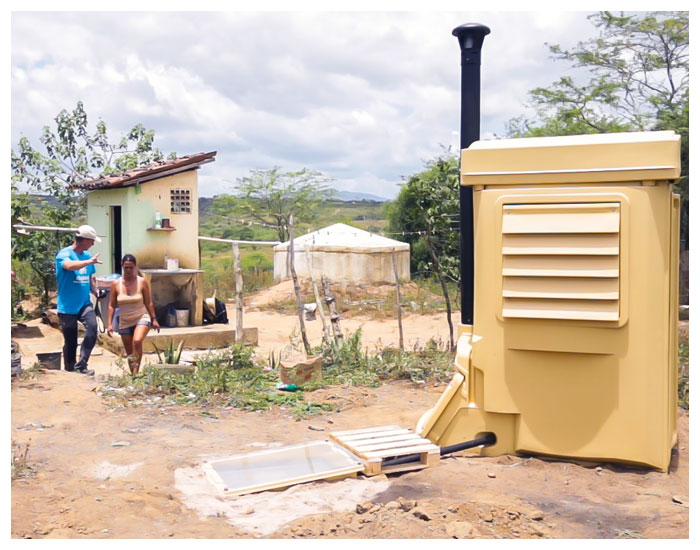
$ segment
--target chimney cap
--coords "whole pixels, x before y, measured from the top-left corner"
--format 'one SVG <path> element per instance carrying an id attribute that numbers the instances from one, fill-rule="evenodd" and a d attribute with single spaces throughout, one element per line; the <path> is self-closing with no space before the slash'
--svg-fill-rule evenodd
<path id="1" fill-rule="evenodd" d="M 457 37 L 460 44 L 460 49 L 474 52 L 480 52 L 485 36 L 491 33 L 490 28 L 480 23 L 466 23 L 455 28 L 452 32 L 453 36 Z"/>

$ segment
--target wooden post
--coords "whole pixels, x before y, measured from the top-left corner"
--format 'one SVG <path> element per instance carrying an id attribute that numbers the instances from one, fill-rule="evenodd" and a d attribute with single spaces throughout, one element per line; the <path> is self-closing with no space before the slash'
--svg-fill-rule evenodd
<path id="1" fill-rule="evenodd" d="M 318 286 L 313 274 L 311 255 L 309 251 L 308 244 L 305 247 L 305 253 L 307 265 L 314 293 L 315 299 L 323 327 L 323 337 L 326 342 L 331 343 L 331 331 L 327 321 L 322 303 L 318 291 Z"/>
<path id="2" fill-rule="evenodd" d="M 392 248 L 392 261 L 393 269 L 395 277 L 396 285 L 396 294 L 397 312 L 399 331 L 399 347 L 402 351 L 404 348 L 403 332 L 402 323 L 401 295 L 401 286 L 397 268 L 396 260 L 395 255 L 395 248 Z"/>
<path id="3" fill-rule="evenodd" d="M 333 327 L 335 339 L 338 340 L 342 340 L 343 336 L 340 326 L 340 317 L 335 306 L 335 299 L 331 294 L 327 278 L 323 274 L 321 278 L 322 282 L 322 287 L 326 303 L 329 309 L 330 319 Z"/>
<path id="4" fill-rule="evenodd" d="M 240 255 L 238 243 L 232 243 L 235 282 L 236 300 L 236 329 L 235 338 L 236 342 L 243 342 L 243 300 L 242 296 L 243 286 L 243 281 L 241 272 Z"/>
<path id="5" fill-rule="evenodd" d="M 301 293 L 301 289 L 299 283 L 294 264 L 294 238 L 293 215 L 290 215 L 289 220 L 289 234 L 290 238 L 289 243 L 290 259 L 290 263 L 289 265 L 294 286 L 295 293 L 297 301 L 297 307 L 303 344 L 307 355 L 311 355 L 311 348 L 306 334 L 303 307 L 303 301 Z"/>

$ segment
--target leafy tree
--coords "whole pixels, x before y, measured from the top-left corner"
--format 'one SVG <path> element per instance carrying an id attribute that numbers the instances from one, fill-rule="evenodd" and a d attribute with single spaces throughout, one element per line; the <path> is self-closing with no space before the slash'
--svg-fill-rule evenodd
<path id="1" fill-rule="evenodd" d="M 459 275 L 459 162 L 458 157 L 448 151 L 427 163 L 424 170 L 409 177 L 403 186 L 395 202 L 386 208 L 390 231 L 405 234 L 400 239 L 412 244 L 412 260 L 416 265 L 418 271 L 430 271 L 436 275 L 440 283 L 446 303 L 448 325 L 450 330 L 450 346 L 454 347 L 453 327 L 451 318 L 452 306 L 447 286 L 447 280 L 459 281 Z"/>
<path id="2" fill-rule="evenodd" d="M 398 239 L 411 245 L 411 272 L 433 271 L 432 261 L 428 246 L 428 228 L 423 211 L 427 209 L 433 214 L 433 231 L 431 243 L 435 250 L 444 274 L 448 279 L 456 282 L 460 280 L 459 261 L 459 233 L 458 229 L 459 213 L 459 158 L 448 151 L 425 164 L 425 170 L 408 178 L 402 186 L 397 198 L 385 206 L 388 222 L 388 231 Z"/>
<path id="3" fill-rule="evenodd" d="M 256 240 L 253 229 L 249 226 L 238 226 L 230 225 L 224 229 L 220 237 L 224 239 L 239 240 Z"/>
<path id="4" fill-rule="evenodd" d="M 567 74 L 548 87 L 531 90 L 529 103 L 536 111 L 535 119 L 520 117 L 509 121 L 507 133 L 510 137 L 565 135 L 608 132 L 657 130 L 673 130 L 681 136 L 682 149 L 681 158 L 682 170 L 677 189 L 682 198 L 681 238 L 683 249 L 688 246 L 689 74 L 689 12 L 651 12 L 640 15 L 613 14 L 603 10 L 588 17 L 599 31 L 598 36 L 580 43 L 570 50 L 557 45 L 548 45 L 553 59 L 571 63 L 573 67 L 588 71 L 587 81 L 582 82 Z"/>
<path id="5" fill-rule="evenodd" d="M 11 224 L 23 223 L 59 227 L 71 227 L 83 215 L 85 208 L 85 195 L 71 187 L 74 183 L 102 175 L 117 173 L 163 159 L 163 154 L 153 146 L 154 132 L 137 123 L 116 145 L 110 144 L 106 125 L 101 119 L 91 133 L 88 128 L 88 117 L 80 100 L 72 111 L 63 110 L 54 118 L 55 128 L 45 126 L 40 137 L 41 149 L 34 148 L 27 137 L 22 137 L 11 153 Z M 39 231 L 19 232 L 12 230 L 13 258 L 29 263 L 43 291 L 43 304 L 48 304 L 49 292 L 55 288 L 54 256 L 59 248 L 69 245 L 73 236 L 65 233 L 48 233 Z M 38 211 L 32 208 L 32 195 L 48 195 L 53 199 L 41 201 Z"/>
<path id="6" fill-rule="evenodd" d="M 44 127 L 40 138 L 45 154 L 32 147 L 28 138 L 22 137 L 19 141 L 17 150 L 12 149 L 12 183 L 16 186 L 21 183 L 35 192 L 50 194 L 62 199 L 76 194 L 70 189 L 71 184 L 100 175 L 118 173 L 164 159 L 161 151 L 153 146 L 155 130 L 146 130 L 142 124 L 135 125 L 116 145 L 110 144 L 105 123 L 99 120 L 93 133 L 89 133 L 87 116 L 82 102 L 78 101 L 76 108 L 72 111 L 62 110 L 55 118 L 56 128 Z"/>
<path id="7" fill-rule="evenodd" d="M 319 172 L 303 169 L 299 171 L 283 172 L 278 166 L 271 169 L 260 169 L 252 170 L 250 175 L 237 180 L 239 196 L 221 195 L 215 197 L 212 207 L 213 211 L 224 215 L 234 212 L 239 212 L 261 222 L 275 227 L 278 239 L 282 242 L 288 240 L 288 229 L 290 217 L 293 216 L 297 223 L 313 221 L 317 214 L 317 207 L 323 202 L 331 198 L 334 192 L 324 185 L 331 180 Z"/>

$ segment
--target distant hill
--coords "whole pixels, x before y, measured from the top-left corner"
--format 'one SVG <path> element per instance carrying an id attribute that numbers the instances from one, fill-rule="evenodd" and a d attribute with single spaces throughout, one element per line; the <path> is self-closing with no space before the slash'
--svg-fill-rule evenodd
<path id="1" fill-rule="evenodd" d="M 343 196 L 329 200 L 321 207 L 316 209 L 314 221 L 302 222 L 298 229 L 303 233 L 313 231 L 332 224 L 342 222 L 374 233 L 381 232 L 387 224 L 385 208 L 388 199 L 366 194 L 346 192 Z M 277 239 L 276 233 L 273 229 L 261 226 L 256 223 L 249 225 L 240 223 L 240 219 L 253 220 L 250 216 L 237 212 L 232 206 L 230 213 L 222 212 L 215 214 L 211 209 L 214 198 L 204 197 L 199 197 L 200 234 L 228 239 L 257 240 L 273 240 Z M 363 197 L 359 200 L 351 198 L 357 196 Z"/>
<path id="2" fill-rule="evenodd" d="M 31 203 L 39 207 L 43 202 L 52 206 L 58 206 L 59 204 L 58 199 L 51 195 L 37 194 L 29 194 Z"/>
<path id="3" fill-rule="evenodd" d="M 332 199 L 333 201 L 344 202 L 363 202 L 361 201 L 380 203 L 389 202 L 391 199 L 366 193 L 345 191 L 336 191 L 336 192 Z M 200 195 L 199 199 L 200 213 L 208 211 L 214 198 L 212 197 L 201 197 Z"/>
<path id="4" fill-rule="evenodd" d="M 359 201 L 384 202 L 388 202 L 392 199 L 389 199 L 382 197 L 366 193 L 345 191 L 337 191 L 334 198 L 337 200 L 346 201 Z"/>
<path id="5" fill-rule="evenodd" d="M 209 207 L 210 208 L 213 201 L 213 197 L 201 197 L 201 195 L 198 199 L 199 209 L 200 215 L 209 211 Z"/>

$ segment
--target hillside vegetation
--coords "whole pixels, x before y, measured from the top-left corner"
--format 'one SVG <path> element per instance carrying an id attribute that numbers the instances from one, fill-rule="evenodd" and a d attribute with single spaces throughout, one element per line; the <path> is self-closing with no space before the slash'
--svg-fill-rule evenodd
<path id="1" fill-rule="evenodd" d="M 382 233 L 387 225 L 385 203 L 374 201 L 351 201 L 327 200 L 318 210 L 313 223 L 300 224 L 296 231 L 297 235 L 305 234 L 336 223 L 343 223 L 375 233 Z M 229 212 L 221 213 L 214 212 L 211 207 L 213 198 L 200 198 L 200 235 L 225 239 L 242 240 L 276 241 L 277 235 L 274 229 L 246 219 L 233 208 Z M 225 299 L 234 296 L 234 289 L 232 273 L 232 253 L 230 244 L 201 241 L 200 245 L 202 266 L 205 272 L 205 292 L 210 296 L 216 288 L 218 297 Z M 244 296 L 273 284 L 273 247 L 269 245 L 246 245 L 240 247 L 244 284 Z"/>

